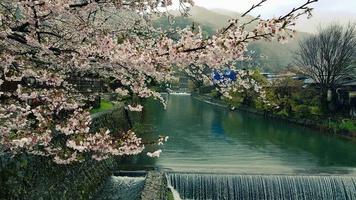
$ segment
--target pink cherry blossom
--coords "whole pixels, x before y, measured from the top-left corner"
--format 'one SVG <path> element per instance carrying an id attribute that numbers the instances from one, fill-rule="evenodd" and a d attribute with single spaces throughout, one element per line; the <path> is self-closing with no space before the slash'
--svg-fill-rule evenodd
<path id="1" fill-rule="evenodd" d="M 132 131 L 114 133 L 104 128 L 94 133 L 89 129 L 92 121 L 87 101 L 102 93 L 83 93 L 74 82 L 69 81 L 74 78 L 95 77 L 100 80 L 110 80 L 110 85 L 105 83 L 105 91 L 115 93 L 121 98 L 135 97 L 156 99 L 166 106 L 164 98 L 150 86 L 175 80 L 176 71 L 184 72 L 192 78 L 206 84 L 214 84 L 219 92 L 229 98 L 233 92 L 245 89 L 255 91 L 264 100 L 265 94 L 262 88 L 243 71 L 232 68 L 235 61 L 246 59 L 244 55 L 250 42 L 261 40 L 276 40 L 283 42 L 294 35 L 293 27 L 297 18 L 305 14 L 310 15 L 311 11 L 310 4 L 317 0 L 308 0 L 300 7 L 281 17 L 264 20 L 257 18 L 252 21 L 258 24 L 250 30 L 245 29 L 246 24 L 242 24 L 236 19 L 230 20 L 225 27 L 209 38 L 204 38 L 200 27 L 177 28 L 166 31 L 152 27 L 152 19 L 158 16 L 170 16 L 166 8 L 173 4 L 173 0 L 144 0 L 140 1 L 122 0 L 83 1 L 69 0 L 1 0 L 0 7 L 0 143 L 5 150 L 15 154 L 26 152 L 31 154 L 51 157 L 55 163 L 64 164 L 83 161 L 86 156 L 96 160 L 106 159 L 111 156 L 134 155 L 141 153 L 146 145 L 162 145 L 169 137 L 160 137 L 158 141 L 150 142 L 143 141 Z M 215 83 L 206 71 L 219 71 L 226 68 L 230 68 L 239 74 L 236 81 L 222 80 Z M 180 10 L 185 16 L 194 0 L 179 0 Z M 127 105 L 129 111 L 142 111 L 142 105 Z M 154 157 L 159 157 L 161 149 L 147 155 Z"/>
<path id="2" fill-rule="evenodd" d="M 152 152 L 147 152 L 147 156 L 152 157 L 159 157 L 162 152 L 162 150 L 160 149 L 156 151 L 151 153 Z"/>

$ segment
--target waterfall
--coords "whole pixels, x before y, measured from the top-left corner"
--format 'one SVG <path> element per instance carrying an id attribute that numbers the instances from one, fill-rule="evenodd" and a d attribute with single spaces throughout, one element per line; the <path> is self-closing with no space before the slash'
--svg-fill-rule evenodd
<path id="1" fill-rule="evenodd" d="M 145 179 L 145 177 L 136 177 L 116 176 L 111 176 L 106 183 L 101 191 L 96 195 L 98 200 L 139 200 L 141 197 L 141 193 L 144 187 Z"/>
<path id="2" fill-rule="evenodd" d="M 176 173 L 168 173 L 167 178 L 169 183 L 179 194 L 182 199 L 223 200 L 236 200 L 240 199 L 245 200 L 325 200 L 356 200 L 356 177 L 336 176 L 295 176 L 273 175 L 230 175 L 208 174 Z"/>

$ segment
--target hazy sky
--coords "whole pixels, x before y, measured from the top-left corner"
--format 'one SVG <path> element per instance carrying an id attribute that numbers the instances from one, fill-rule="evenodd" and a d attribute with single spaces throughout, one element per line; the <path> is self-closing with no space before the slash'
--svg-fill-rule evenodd
<path id="1" fill-rule="evenodd" d="M 255 10 L 253 14 L 261 14 L 267 17 L 273 16 L 275 14 L 279 15 L 288 11 L 292 8 L 306 2 L 308 0 L 269 0 L 263 4 L 265 6 Z M 250 8 L 252 4 L 260 2 L 257 0 L 195 0 L 196 5 L 208 8 L 221 8 L 235 11 L 242 12 Z M 316 12 L 321 11 L 323 12 L 336 11 L 352 13 L 356 15 L 356 0 L 319 0 L 319 2 L 313 4 L 316 10 Z"/>
<path id="2" fill-rule="evenodd" d="M 320 0 L 311 6 L 315 8 L 314 13 L 315 17 L 311 20 L 305 21 L 304 19 L 300 21 L 303 24 L 298 24 L 297 29 L 301 29 L 304 31 L 315 32 L 320 25 L 324 25 L 331 22 L 340 22 L 345 24 L 349 21 L 356 22 L 356 0 Z M 308 0 L 269 0 L 263 4 L 264 6 L 256 9 L 250 14 L 256 15 L 261 14 L 265 18 L 276 16 L 279 16 L 291 10 L 292 8 L 302 4 Z M 230 10 L 239 12 L 243 12 L 250 8 L 252 4 L 259 2 L 259 0 L 195 0 L 196 5 L 210 9 L 215 9 L 217 8 Z"/>

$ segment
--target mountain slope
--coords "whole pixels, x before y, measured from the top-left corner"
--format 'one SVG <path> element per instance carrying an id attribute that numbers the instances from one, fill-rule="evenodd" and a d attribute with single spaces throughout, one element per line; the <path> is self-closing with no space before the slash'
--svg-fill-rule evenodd
<path id="1" fill-rule="evenodd" d="M 255 42 L 250 44 L 249 49 L 251 50 L 260 52 L 263 59 L 260 61 L 263 69 L 267 71 L 277 72 L 282 70 L 289 65 L 293 64 L 294 53 L 298 48 L 298 42 L 309 36 L 310 34 L 302 32 L 297 32 L 295 38 L 289 40 L 287 44 L 282 44 L 276 41 L 261 41 Z M 224 14 L 232 18 L 236 18 L 242 15 L 239 13 L 223 9 L 215 9 L 211 11 L 220 14 Z M 253 18 L 250 15 L 249 19 Z"/>
<path id="2" fill-rule="evenodd" d="M 295 38 L 290 40 L 287 44 L 282 44 L 275 41 L 269 42 L 265 41 L 261 41 L 255 42 L 250 44 L 249 49 L 254 52 L 258 52 L 258 55 L 254 58 L 258 60 L 261 70 L 272 72 L 277 72 L 282 70 L 287 67 L 293 63 L 293 52 L 297 50 L 298 46 L 298 42 L 302 39 L 308 36 L 309 34 L 301 32 L 298 32 Z M 178 16 L 178 12 L 171 12 L 179 17 L 174 18 L 176 22 L 175 26 L 182 28 L 187 26 L 191 26 L 193 22 L 200 25 L 203 29 L 204 35 L 211 35 L 216 32 L 216 30 L 220 29 L 228 25 L 228 20 L 232 18 L 238 18 L 241 14 L 236 12 L 223 10 L 221 9 L 210 10 L 200 7 L 195 6 L 191 9 L 190 16 L 187 18 Z M 165 23 L 163 18 L 156 21 L 156 25 L 160 27 L 164 28 L 168 27 L 168 22 Z M 254 17 L 248 16 L 240 21 L 243 23 L 249 21 Z"/>

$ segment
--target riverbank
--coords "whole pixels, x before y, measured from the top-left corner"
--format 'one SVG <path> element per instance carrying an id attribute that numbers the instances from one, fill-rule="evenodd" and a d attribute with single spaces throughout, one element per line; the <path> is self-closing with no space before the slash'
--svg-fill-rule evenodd
<path id="1" fill-rule="evenodd" d="M 264 111 L 258 110 L 254 108 L 242 105 L 241 106 L 234 108 L 234 110 L 247 112 L 262 116 L 267 118 L 286 121 L 290 123 L 296 124 L 316 130 L 322 133 L 332 134 L 341 137 L 349 139 L 356 140 L 356 132 L 351 132 L 337 129 L 331 125 L 333 125 L 336 123 L 334 119 L 330 118 L 326 120 L 319 119 L 321 120 L 316 120 L 305 118 L 299 118 L 287 117 Z M 203 102 L 222 107 L 232 110 L 230 106 L 224 101 L 213 98 L 214 97 L 200 95 L 195 93 L 196 94 L 192 94 L 192 97 Z"/>
<path id="2" fill-rule="evenodd" d="M 0 199 L 92 199 L 98 187 L 104 183 L 106 179 L 112 175 L 114 170 L 118 169 L 121 158 L 112 157 L 103 161 L 87 160 L 83 162 L 66 165 L 59 165 L 54 163 L 47 157 L 35 156 L 26 154 L 13 156 L 7 153 L 0 151 L 0 184 L 2 188 L 0 191 Z M 129 124 L 136 121 L 135 113 L 129 113 L 130 117 L 126 114 L 123 102 L 119 102 L 108 106 L 100 107 L 100 112 L 96 112 L 92 114 L 92 123 L 89 128 L 93 133 L 102 128 L 108 128 L 114 132 L 126 131 L 132 128 Z"/>

